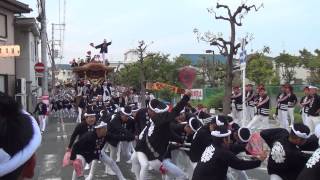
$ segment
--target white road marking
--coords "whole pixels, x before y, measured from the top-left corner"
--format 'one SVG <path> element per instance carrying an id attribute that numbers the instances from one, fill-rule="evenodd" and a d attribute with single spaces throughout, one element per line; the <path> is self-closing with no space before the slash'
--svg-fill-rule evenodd
<path id="1" fill-rule="evenodd" d="M 47 174 L 48 173 L 55 171 L 56 164 L 58 163 L 58 156 L 55 154 L 48 154 L 44 155 L 44 157 L 40 167 L 41 167 L 40 171 L 38 172 L 40 172 L 39 179 L 44 179 L 46 178 L 42 178 L 42 176 Z M 49 178 L 52 179 L 62 179 L 57 177 L 58 178 Z"/>

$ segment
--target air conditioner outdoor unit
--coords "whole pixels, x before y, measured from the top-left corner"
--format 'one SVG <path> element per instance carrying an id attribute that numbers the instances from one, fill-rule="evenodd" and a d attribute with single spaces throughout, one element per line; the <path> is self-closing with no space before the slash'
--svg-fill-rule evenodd
<path id="1" fill-rule="evenodd" d="M 16 80 L 16 94 L 26 94 L 26 79 L 24 78 L 20 78 Z"/>
<path id="2" fill-rule="evenodd" d="M 15 98 L 18 103 L 19 104 L 20 104 L 22 108 L 26 110 L 27 108 L 27 100 L 26 95 L 22 94 L 19 94 L 15 95 Z"/>

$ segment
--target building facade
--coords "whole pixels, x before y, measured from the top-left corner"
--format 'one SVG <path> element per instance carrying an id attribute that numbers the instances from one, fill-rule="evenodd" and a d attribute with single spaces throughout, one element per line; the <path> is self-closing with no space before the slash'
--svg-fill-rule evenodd
<path id="1" fill-rule="evenodd" d="M 26 98 L 26 109 L 30 111 L 34 110 L 34 106 L 36 103 L 36 98 L 41 95 L 41 89 L 38 82 L 40 79 L 36 75 L 34 68 L 35 64 L 39 61 L 39 53 L 40 33 L 38 25 L 36 19 L 32 18 L 16 18 L 15 23 L 15 43 L 21 47 L 21 52 L 20 56 L 16 57 L 16 79 L 25 79 L 26 91 L 25 93 L 16 94 L 16 96 L 23 96 L 20 98 Z"/>
<path id="2" fill-rule="evenodd" d="M 1 0 L 0 3 L 0 46 L 15 45 L 15 16 L 24 13 L 30 13 L 31 9 L 27 5 L 15 0 Z M 14 97 L 15 93 L 16 70 L 15 57 L 0 57 L 0 91 L 8 94 Z"/>

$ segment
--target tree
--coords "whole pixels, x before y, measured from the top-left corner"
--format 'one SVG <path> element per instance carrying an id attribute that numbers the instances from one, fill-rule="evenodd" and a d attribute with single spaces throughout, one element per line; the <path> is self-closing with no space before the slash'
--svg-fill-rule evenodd
<path id="1" fill-rule="evenodd" d="M 210 87 L 217 87 L 222 81 L 225 77 L 225 65 L 220 62 L 213 61 L 215 60 L 213 59 L 208 59 L 207 55 L 203 57 L 201 57 L 201 58 L 198 62 L 197 67 L 201 69 L 201 73 L 204 83 L 210 85 Z"/>
<path id="2" fill-rule="evenodd" d="M 300 51 L 300 56 L 299 57 L 304 67 L 308 69 L 310 71 L 310 75 L 308 78 L 308 79 L 310 83 L 320 83 L 320 50 L 317 49 L 314 51 L 315 55 L 308 51 L 309 50 L 304 49 Z"/>
<path id="3" fill-rule="evenodd" d="M 267 57 L 262 53 L 257 53 L 255 54 L 250 56 L 247 66 L 247 72 L 246 76 L 252 81 L 256 83 L 254 84 L 264 84 L 269 83 L 272 79 L 274 75 L 273 65 L 271 61 L 272 60 L 267 59 Z"/>
<path id="4" fill-rule="evenodd" d="M 215 20 L 220 20 L 227 21 L 230 25 L 230 31 L 229 40 L 227 40 L 222 37 L 222 33 L 219 33 L 216 35 L 210 32 L 208 32 L 203 35 L 202 36 L 196 28 L 194 31 L 198 36 L 198 39 L 208 42 L 213 46 L 218 49 L 221 54 L 227 57 L 225 84 L 224 82 L 225 91 L 225 95 L 223 103 L 223 114 L 230 114 L 231 104 L 231 99 L 233 75 L 232 70 L 233 72 L 233 61 L 234 57 L 237 53 L 238 49 L 241 47 L 241 43 L 236 43 L 236 27 L 242 26 L 242 20 L 247 13 L 252 10 L 258 11 L 258 9 L 263 6 L 257 7 L 254 5 L 248 6 L 245 2 L 238 6 L 234 12 L 232 12 L 228 5 L 217 3 L 216 10 L 223 9 L 227 11 L 227 16 L 220 15 L 216 15 L 218 14 L 212 9 L 214 8 L 208 9 L 208 13 L 214 14 Z"/>
<path id="5" fill-rule="evenodd" d="M 277 57 L 275 59 L 276 64 L 277 68 L 280 68 L 280 73 L 282 77 L 285 81 L 287 83 L 293 83 L 291 82 L 295 79 L 296 69 L 296 68 L 300 66 L 299 59 L 296 57 L 289 54 L 285 52 L 283 52 Z"/>
<path id="6" fill-rule="evenodd" d="M 141 90 L 140 77 L 141 79 L 141 69 L 143 69 L 143 73 L 145 82 L 162 82 L 181 87 L 181 85 L 178 80 L 178 74 L 180 68 L 191 64 L 191 61 L 181 57 L 174 58 L 174 61 L 170 60 L 168 54 L 152 53 L 147 53 L 144 57 L 141 65 L 141 60 L 130 64 L 125 65 L 124 68 L 120 69 L 118 74 L 116 78 L 118 83 L 124 85 L 133 87 L 136 89 Z"/>

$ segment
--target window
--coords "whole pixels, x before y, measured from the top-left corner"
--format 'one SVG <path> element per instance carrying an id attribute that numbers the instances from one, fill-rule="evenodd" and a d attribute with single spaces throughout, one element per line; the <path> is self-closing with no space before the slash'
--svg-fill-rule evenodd
<path id="1" fill-rule="evenodd" d="M 1 75 L 0 76 L 0 92 L 5 92 L 5 76 Z"/>
<path id="2" fill-rule="evenodd" d="M 8 35 L 7 32 L 8 34 L 7 29 L 7 16 L 5 14 L 1 14 L 0 12 L 0 38 L 2 38 L 6 39 Z"/>

